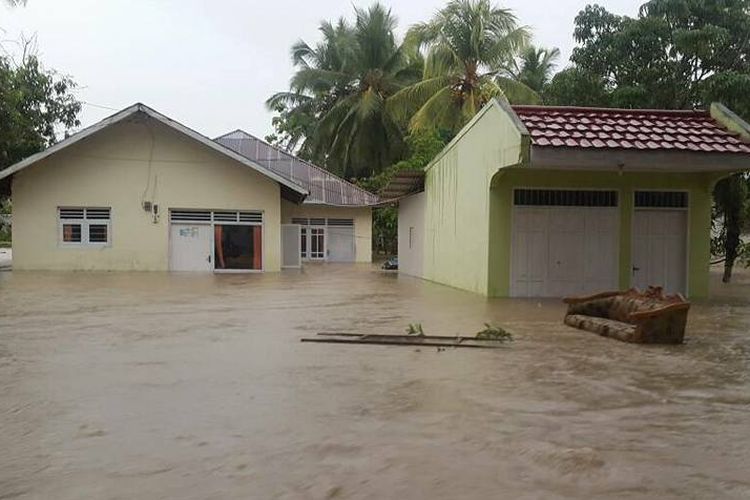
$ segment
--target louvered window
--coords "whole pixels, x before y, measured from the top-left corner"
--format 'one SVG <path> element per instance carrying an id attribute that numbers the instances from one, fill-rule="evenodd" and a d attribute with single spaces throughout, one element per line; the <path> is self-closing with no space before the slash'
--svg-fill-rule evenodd
<path id="1" fill-rule="evenodd" d="M 110 208 L 96 207 L 58 207 L 59 242 L 63 245 L 68 246 L 105 246 L 110 244 L 111 232 Z"/>
<path id="2" fill-rule="evenodd" d="M 516 189 L 514 192 L 514 205 L 519 206 L 569 206 L 592 207 L 616 207 L 618 203 L 617 191 L 573 190 L 524 189 Z"/>
<path id="3" fill-rule="evenodd" d="M 214 211 L 208 210 L 200 210 L 188 209 L 184 210 L 178 209 L 172 209 L 170 212 L 170 221 L 174 223 L 204 223 L 209 224 L 213 222 L 219 224 L 235 223 L 236 224 L 262 224 L 263 220 L 263 213 L 258 211 L 238 211 L 218 210 Z"/>
<path id="4" fill-rule="evenodd" d="M 688 208 L 688 193 L 683 191 L 635 191 L 635 208 Z"/>
<path id="5" fill-rule="evenodd" d="M 338 227 L 344 226 L 349 227 L 354 226 L 354 222 L 353 219 L 344 219 L 331 218 L 327 219 L 327 225 L 330 226 L 340 226 Z"/>

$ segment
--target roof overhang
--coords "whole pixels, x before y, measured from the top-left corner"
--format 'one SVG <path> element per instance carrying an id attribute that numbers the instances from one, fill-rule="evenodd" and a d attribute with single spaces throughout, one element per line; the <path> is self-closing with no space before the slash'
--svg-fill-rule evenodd
<path id="1" fill-rule="evenodd" d="M 295 183 L 271 171 L 228 148 L 141 103 L 137 103 L 114 114 L 78 132 L 40 152 L 33 155 L 5 169 L 0 172 L 0 190 L 9 192 L 9 184 L 7 180 L 20 171 L 115 124 L 122 122 L 138 114 L 142 114 L 164 125 L 241 164 L 256 171 L 280 184 L 283 197 L 300 204 L 308 194 L 307 190 Z"/>
<path id="2" fill-rule="evenodd" d="M 405 170 L 396 173 L 380 193 L 383 204 L 388 204 L 406 196 L 423 191 L 424 187 L 425 171 L 421 170 Z"/>
<path id="3" fill-rule="evenodd" d="M 572 170 L 601 170 L 681 173 L 738 171 L 750 169 L 750 155 L 733 153 L 710 153 L 686 151 L 641 151 L 609 149 L 593 149 L 554 147 L 542 147 L 531 145 L 529 168 Z"/>

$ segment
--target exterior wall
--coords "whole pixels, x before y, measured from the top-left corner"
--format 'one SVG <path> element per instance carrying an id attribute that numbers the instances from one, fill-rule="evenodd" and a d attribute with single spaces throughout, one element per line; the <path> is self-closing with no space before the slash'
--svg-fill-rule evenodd
<path id="1" fill-rule="evenodd" d="M 186 208 L 260 210 L 264 211 L 263 257 L 265 271 L 280 270 L 280 188 L 275 181 L 202 145 L 152 120 L 142 119 L 116 124 L 17 173 L 12 183 L 14 269 L 93 270 L 168 270 L 169 208 Z M 111 207 L 111 245 L 103 248 L 61 247 L 58 243 L 58 206 L 90 206 Z M 160 216 L 156 223 L 141 207 L 143 199 L 159 204 Z"/>
<path id="2" fill-rule="evenodd" d="M 292 218 L 349 218 L 354 219 L 355 242 L 356 252 L 356 262 L 372 262 L 372 209 L 368 207 L 342 207 L 306 204 L 298 205 L 282 199 L 281 206 L 281 223 L 286 224 L 291 223 Z"/>
<path id="3" fill-rule="evenodd" d="M 423 277 L 424 235 L 425 193 L 420 193 L 405 198 L 399 201 L 398 212 L 398 248 L 399 272 L 405 274 L 419 277 Z"/>
<path id="4" fill-rule="evenodd" d="M 688 293 L 693 298 L 707 297 L 708 293 L 712 191 L 715 182 L 723 175 L 701 173 L 687 174 L 633 173 L 575 171 L 571 172 L 536 170 L 525 167 L 508 169 L 499 172 L 493 182 L 491 193 L 492 207 L 492 236 L 489 296 L 508 296 L 510 292 L 512 196 L 512 191 L 514 187 L 539 188 L 591 188 L 614 189 L 619 191 L 619 206 L 620 240 L 618 273 L 620 289 L 631 287 L 632 223 L 634 191 L 642 189 L 684 190 L 689 192 L 688 237 Z"/>
<path id="5" fill-rule="evenodd" d="M 424 278 L 481 294 L 488 294 L 490 215 L 490 181 L 499 168 L 521 162 L 522 138 L 510 115 L 502 110 L 497 103 L 486 107 L 479 113 L 427 168 L 425 181 Z"/>

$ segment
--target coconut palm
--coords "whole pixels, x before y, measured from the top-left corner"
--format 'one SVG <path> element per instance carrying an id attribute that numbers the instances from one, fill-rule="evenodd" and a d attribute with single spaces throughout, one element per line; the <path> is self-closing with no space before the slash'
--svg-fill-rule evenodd
<path id="1" fill-rule="evenodd" d="M 386 99 L 405 86 L 417 80 L 421 71 L 420 59 L 409 53 L 398 43 L 394 34 L 396 20 L 390 11 L 378 3 L 366 10 L 355 8 L 355 23 L 351 25 L 342 19 L 335 26 L 329 23 L 322 23 L 323 42 L 313 47 L 301 41 L 292 48 L 292 56 L 296 69 L 288 92 L 276 94 L 266 103 L 272 108 L 283 103 L 290 107 L 289 112 L 314 113 L 316 126 L 306 131 L 303 146 L 312 158 L 341 175 L 355 177 L 372 175 L 397 160 L 403 148 L 402 132 L 385 108 Z"/>
<path id="2" fill-rule="evenodd" d="M 518 60 L 514 61 L 512 66 L 509 70 L 509 76 L 524 84 L 538 93 L 542 91 L 545 85 L 549 82 L 561 52 L 556 48 L 548 49 L 529 45 L 523 50 Z"/>
<path id="3" fill-rule="evenodd" d="M 531 103 L 539 101 L 538 95 L 525 85 L 507 76 L 502 70 L 508 67 L 529 41 L 530 36 L 527 28 L 518 25 L 515 15 L 509 10 L 496 7 L 487 0 L 451 0 L 431 21 L 413 26 L 406 37 L 408 42 L 427 52 L 422 80 L 396 93 L 388 104 L 392 111 L 400 120 L 408 120 L 411 130 L 433 127 L 456 131 L 467 122 L 493 97 L 504 98 L 517 103 Z"/>

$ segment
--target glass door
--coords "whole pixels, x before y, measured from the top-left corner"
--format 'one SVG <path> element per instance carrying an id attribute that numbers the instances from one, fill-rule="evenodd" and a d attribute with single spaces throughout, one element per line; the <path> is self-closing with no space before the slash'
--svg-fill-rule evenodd
<path id="1" fill-rule="evenodd" d="M 214 228 L 214 270 L 262 271 L 262 225 L 240 225 L 216 224 Z"/>
<path id="2" fill-rule="evenodd" d="M 325 227 L 309 227 L 307 231 L 308 236 L 306 240 L 308 257 L 311 260 L 324 260 L 326 255 Z"/>

